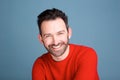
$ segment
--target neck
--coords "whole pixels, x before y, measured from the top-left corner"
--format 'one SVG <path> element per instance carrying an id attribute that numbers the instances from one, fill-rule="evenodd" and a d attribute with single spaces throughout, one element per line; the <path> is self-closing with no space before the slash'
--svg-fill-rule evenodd
<path id="1" fill-rule="evenodd" d="M 52 55 L 51 55 L 54 60 L 57 61 L 62 61 L 63 60 L 68 56 L 69 52 L 69 44 L 64 54 L 58 57 L 56 57 Z"/>

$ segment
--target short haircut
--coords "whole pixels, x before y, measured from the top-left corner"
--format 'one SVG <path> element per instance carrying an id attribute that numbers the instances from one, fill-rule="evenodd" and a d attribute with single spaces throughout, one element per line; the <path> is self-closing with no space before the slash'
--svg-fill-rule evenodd
<path id="1" fill-rule="evenodd" d="M 60 18 L 65 22 L 67 30 L 68 30 L 68 18 L 66 14 L 60 10 L 55 8 L 51 8 L 53 9 L 48 9 L 44 11 L 38 15 L 38 19 L 37 22 L 39 30 L 39 33 L 42 34 L 41 27 L 42 22 L 48 20 L 53 20 L 57 18 Z"/>

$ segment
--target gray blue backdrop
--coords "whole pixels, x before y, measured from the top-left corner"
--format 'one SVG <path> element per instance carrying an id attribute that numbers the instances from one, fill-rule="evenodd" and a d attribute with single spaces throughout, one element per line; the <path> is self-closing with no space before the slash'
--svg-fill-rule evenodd
<path id="1" fill-rule="evenodd" d="M 38 33 L 38 29 L 36 21 L 37 19 L 37 15 L 42 11 L 48 8 L 52 8 L 54 7 L 62 10 L 68 15 L 69 19 L 69 24 L 71 27 L 73 31 L 73 33 L 72 37 L 70 41 L 72 43 L 90 46 L 94 48 L 96 51 L 98 55 L 98 70 L 101 80 L 120 80 L 120 69 L 119 71 L 120 65 L 120 0 L 68 0 L 17 0 L 0 0 L 0 80 L 31 80 L 31 72 L 33 63 L 38 56 L 39 56 L 46 51 L 43 46 L 39 42 L 37 37 Z"/>

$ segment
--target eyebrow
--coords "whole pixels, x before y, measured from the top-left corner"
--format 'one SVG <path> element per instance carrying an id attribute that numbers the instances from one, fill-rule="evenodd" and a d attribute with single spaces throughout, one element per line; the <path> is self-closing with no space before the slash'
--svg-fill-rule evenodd
<path id="1" fill-rule="evenodd" d="M 64 32 L 66 31 L 64 30 L 60 30 L 62 31 L 58 31 L 57 33 Z"/>

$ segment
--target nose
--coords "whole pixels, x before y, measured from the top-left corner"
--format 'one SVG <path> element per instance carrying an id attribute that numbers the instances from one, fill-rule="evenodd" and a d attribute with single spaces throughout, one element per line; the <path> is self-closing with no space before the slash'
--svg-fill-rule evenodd
<path id="1" fill-rule="evenodd" d="M 59 43 L 58 40 L 59 38 L 57 36 L 53 36 L 52 40 L 54 45 L 57 45 Z"/>

